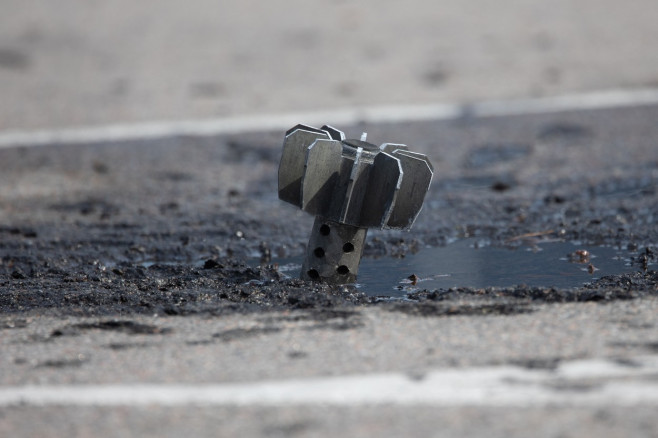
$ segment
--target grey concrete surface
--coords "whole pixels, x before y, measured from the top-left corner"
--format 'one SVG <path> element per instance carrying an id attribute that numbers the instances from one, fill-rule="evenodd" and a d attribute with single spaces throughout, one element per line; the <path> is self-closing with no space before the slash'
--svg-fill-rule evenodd
<path id="1" fill-rule="evenodd" d="M 496 2 L 485 0 L 465 2 L 455 0 L 394 2 L 369 1 L 297 0 L 282 4 L 260 1 L 116 1 L 110 2 L 23 0 L 5 0 L 0 18 L 0 130 L 56 128 L 154 120 L 175 120 L 338 108 L 368 105 L 451 102 L 561 94 L 569 92 L 658 85 L 658 58 L 653 44 L 658 40 L 658 5 L 652 0 L 516 1 Z"/>
<path id="2" fill-rule="evenodd" d="M 352 408 L 304 407 L 284 409 L 200 407 L 183 411 L 176 408 L 152 407 L 126 409 L 76 408 L 49 407 L 30 410 L 18 407 L 10 409 L 6 414 L 14 424 L 22 424 L 26 436 L 38 438 L 53 436 L 70 436 L 91 437 L 95 436 L 124 437 L 128 431 L 133 431 L 133 436 L 156 437 L 179 437 L 185 435 L 204 437 L 259 437 L 333 437 L 338 436 L 361 437 L 396 437 L 407 436 L 430 437 L 481 437 L 504 438 L 512 436 L 529 436 L 545 438 L 562 437 L 589 437 L 616 438 L 629 436 L 647 438 L 656 437 L 655 407 L 640 407 L 591 410 L 571 407 L 553 407 L 545 409 L 525 408 L 510 410 L 506 408 L 472 408 L 396 407 L 382 406 L 357 409 Z M 51 428 L 46 433 L 33 421 L 36 416 L 51 424 Z M 5 428 L 4 432 L 13 433 L 15 429 Z M 64 423 L 61 418 L 76 418 Z"/>
<path id="3" fill-rule="evenodd" d="M 610 305 L 588 304 L 537 305 L 532 313 L 503 316 L 418 317 L 384 309 L 362 309 L 350 317 L 354 326 L 336 330 L 335 324 L 325 324 L 303 319 L 303 313 L 268 312 L 250 316 L 236 315 L 213 318 L 195 316 L 185 317 L 122 317 L 118 315 L 101 320 L 128 320 L 162 329 L 163 333 L 142 334 L 90 329 L 79 334 L 52 335 L 57 330 L 63 330 L 75 324 L 98 321 L 99 318 L 28 316 L 24 328 L 3 329 L 3 354 L 1 360 L 0 386 L 77 384 L 179 383 L 184 384 L 270 381 L 327 376 L 341 376 L 388 372 L 401 372 L 414 376 L 435 369 L 513 364 L 550 367 L 554 363 L 585 358 L 631 359 L 653 352 L 657 332 L 653 319 L 658 311 L 658 300 L 652 298 Z"/>

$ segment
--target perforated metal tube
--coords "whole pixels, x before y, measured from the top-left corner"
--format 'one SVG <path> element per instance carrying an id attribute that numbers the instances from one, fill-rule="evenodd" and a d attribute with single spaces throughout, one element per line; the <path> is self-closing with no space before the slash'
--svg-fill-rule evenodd
<path id="1" fill-rule="evenodd" d="M 321 216 L 316 216 L 307 248 L 306 256 L 302 267 L 301 278 L 306 280 L 321 281 L 328 283 L 339 284 L 355 282 L 367 232 L 367 228 L 357 227 L 327 220 Z"/>

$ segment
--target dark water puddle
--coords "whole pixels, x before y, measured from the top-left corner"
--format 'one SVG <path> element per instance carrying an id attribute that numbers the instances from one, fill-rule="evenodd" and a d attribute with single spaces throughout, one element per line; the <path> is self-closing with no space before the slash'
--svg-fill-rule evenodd
<path id="1" fill-rule="evenodd" d="M 403 297 L 409 292 L 426 289 L 446 289 L 454 287 L 482 288 L 487 287 L 507 287 L 519 285 L 565 288 L 580 287 L 603 276 L 633 272 L 641 268 L 631 265 L 631 252 L 614 248 L 574 244 L 567 242 L 547 242 L 509 249 L 481 245 L 475 239 L 466 239 L 455 242 L 444 247 L 426 248 L 415 254 L 409 254 L 403 258 L 363 258 L 359 270 L 357 287 L 369 295 Z M 298 277 L 302 258 L 273 260 L 278 263 L 280 271 L 292 277 Z"/>

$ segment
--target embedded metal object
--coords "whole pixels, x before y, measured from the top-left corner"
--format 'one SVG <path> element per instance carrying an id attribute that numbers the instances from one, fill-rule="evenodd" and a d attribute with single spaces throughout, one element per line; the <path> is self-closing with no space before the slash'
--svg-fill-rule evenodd
<path id="1" fill-rule="evenodd" d="M 278 176 L 279 198 L 300 208 L 316 217 L 301 274 L 302 279 L 322 281 L 329 283 L 350 283 L 355 281 L 367 231 L 371 227 L 409 230 L 420 211 L 433 174 L 433 167 L 425 155 L 409 151 L 406 145 L 385 143 L 379 147 L 366 142 L 365 133 L 361 140 L 345 139 L 344 133 L 326 124 L 321 129 L 299 124 L 286 132 Z"/>

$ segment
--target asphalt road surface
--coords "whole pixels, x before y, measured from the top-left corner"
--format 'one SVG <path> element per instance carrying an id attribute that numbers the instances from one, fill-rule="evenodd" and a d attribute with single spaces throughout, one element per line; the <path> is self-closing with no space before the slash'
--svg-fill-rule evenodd
<path id="1" fill-rule="evenodd" d="M 276 199 L 276 173 L 284 131 L 201 136 L 185 135 L 157 138 L 0 149 L 0 436 L 354 436 L 657 436 L 658 350 L 656 253 L 658 238 L 658 105 L 642 105 L 592 110 L 552 111 L 516 116 L 480 117 L 467 110 L 450 119 L 391 123 L 364 122 L 342 127 L 352 138 L 367 130 L 372 143 L 402 142 L 429 156 L 437 171 L 421 215 L 411 232 L 370 231 L 364 257 L 386 258 L 387 264 L 427 246 L 442 246 L 467 237 L 500 248 L 532 248 L 552 240 L 611 246 L 627 253 L 633 273 L 596 272 L 596 280 L 575 289 L 523 286 L 415 290 L 405 299 L 389 300 L 390 289 L 369 297 L 353 286 L 323 286 L 286 277 L 272 261 L 302 255 L 313 219 Z"/>

